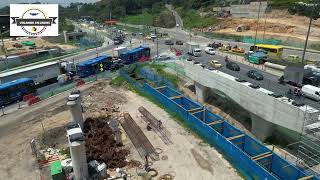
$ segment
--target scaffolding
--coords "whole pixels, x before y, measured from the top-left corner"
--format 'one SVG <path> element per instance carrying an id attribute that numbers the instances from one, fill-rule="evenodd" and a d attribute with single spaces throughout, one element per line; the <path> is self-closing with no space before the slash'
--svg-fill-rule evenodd
<path id="1" fill-rule="evenodd" d="M 299 140 L 286 146 L 288 147 L 286 148 L 290 149 L 291 153 L 296 157 L 295 162 L 297 166 L 302 168 L 306 171 L 305 172 L 311 175 L 318 176 L 320 175 L 320 121 L 318 116 L 308 116 L 307 113 L 314 110 L 315 109 L 309 106 L 305 106 L 304 121 L 302 125 L 301 131 L 299 135 Z"/>

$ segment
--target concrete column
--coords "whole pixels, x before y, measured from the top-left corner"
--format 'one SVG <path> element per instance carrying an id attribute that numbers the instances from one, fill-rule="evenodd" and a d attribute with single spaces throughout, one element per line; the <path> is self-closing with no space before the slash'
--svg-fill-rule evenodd
<path id="1" fill-rule="evenodd" d="M 203 103 L 204 103 L 207 97 L 207 92 L 208 88 L 207 87 L 200 84 L 196 82 L 194 82 L 196 92 L 197 100 L 198 102 Z"/>
<path id="2" fill-rule="evenodd" d="M 252 122 L 251 131 L 256 137 L 262 141 L 264 141 L 267 137 L 271 136 L 274 130 L 275 126 L 274 124 L 264 120 L 261 118 L 253 114 L 251 114 L 251 118 Z"/>
<path id="3" fill-rule="evenodd" d="M 68 107 L 69 105 L 71 116 L 71 121 L 73 121 L 79 124 L 82 130 L 83 128 L 83 122 L 84 122 L 82 113 L 81 102 L 80 95 L 78 94 L 71 94 L 73 95 L 69 95 L 67 103 Z"/>
<path id="4" fill-rule="evenodd" d="M 75 177 L 75 180 L 87 180 L 89 176 L 88 169 L 85 147 L 85 143 L 83 134 L 80 128 L 78 127 L 76 128 L 72 128 L 67 131 L 69 144 L 70 150 L 70 154 L 71 156 L 73 169 Z"/>
<path id="5" fill-rule="evenodd" d="M 68 43 L 68 40 L 67 31 L 63 31 L 64 41 L 66 43 Z"/>

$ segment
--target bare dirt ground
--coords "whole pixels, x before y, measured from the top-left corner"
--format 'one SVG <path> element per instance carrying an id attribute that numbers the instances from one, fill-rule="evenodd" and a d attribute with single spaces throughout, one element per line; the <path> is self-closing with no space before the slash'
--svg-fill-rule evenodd
<path id="1" fill-rule="evenodd" d="M 16 48 L 12 46 L 17 43 L 21 44 L 24 41 L 29 41 L 34 42 L 38 50 L 46 48 L 57 48 L 57 47 L 67 51 L 70 50 L 75 49 L 76 47 L 72 45 L 69 44 L 55 43 L 50 42 L 42 38 L 29 38 L 31 39 L 27 39 L 12 41 L 13 40 L 7 41 L 6 40 L 5 45 L 8 55 L 18 53 L 22 53 L 32 51 L 36 51 L 34 50 L 29 50 L 29 47 L 23 45 L 21 48 Z M 2 51 L 1 53 L 3 53 Z"/>
<path id="2" fill-rule="evenodd" d="M 155 148 L 159 148 L 163 151 L 160 155 L 160 159 L 167 159 L 153 162 L 153 167 L 158 171 L 159 175 L 167 174 L 168 173 L 174 175 L 176 179 L 182 180 L 189 179 L 242 179 L 231 165 L 223 158 L 221 154 L 200 139 L 191 132 L 183 127 L 173 119 L 162 109 L 158 107 L 154 104 L 130 91 L 124 92 L 129 102 L 119 108 L 122 110 L 129 112 L 133 118 L 143 131 Z M 152 131 L 147 131 L 146 126 L 147 124 L 142 120 L 141 115 L 137 110 L 140 106 L 144 107 L 158 119 L 162 121 L 163 124 L 171 134 L 170 140 L 174 141 L 172 145 L 165 145 L 157 135 Z M 136 151 L 131 154 L 134 159 L 141 159 Z"/>
<path id="3" fill-rule="evenodd" d="M 157 178 L 161 175 L 169 173 L 176 177 L 173 179 L 242 179 L 231 165 L 216 150 L 205 143 L 191 132 L 183 127 L 167 113 L 162 109 L 146 99 L 130 91 L 120 88 L 113 88 L 106 84 L 101 84 L 89 90 L 91 93 L 83 98 L 84 104 L 89 105 L 90 109 L 87 109 L 86 116 L 101 116 L 96 112 L 113 104 L 109 102 L 115 101 L 118 107 L 120 112 L 129 112 L 132 117 L 143 131 L 154 147 L 158 149 L 160 160 L 152 162 L 152 167 L 157 170 L 159 174 Z M 1 134 L 0 141 L 0 179 L 15 179 L 19 180 L 24 179 L 40 179 L 40 176 L 35 159 L 31 154 L 31 149 L 29 143 L 32 138 L 37 137 L 43 137 L 43 132 L 45 132 L 45 140 L 47 147 L 67 147 L 66 133 L 64 127 L 70 120 L 69 113 L 62 104 L 59 108 L 55 107 L 55 110 L 46 109 L 42 112 L 50 111 L 49 112 L 35 116 L 35 118 L 17 123 L 12 129 Z M 137 109 L 142 105 L 157 118 L 163 122 L 163 124 L 171 134 L 170 138 L 173 143 L 172 145 L 165 145 L 163 141 L 152 131 L 147 131 L 145 121 L 141 119 L 141 115 Z M 127 160 L 136 160 L 144 162 L 123 130 L 122 131 L 122 137 L 124 145 L 130 148 L 130 153 Z M 144 179 L 137 175 L 135 167 L 126 169 L 134 177 L 131 179 Z M 86 97 L 94 101 L 95 103 L 88 103 Z M 104 97 L 99 96 L 102 93 Z"/>
<path id="4" fill-rule="evenodd" d="M 256 30 L 258 28 L 258 37 L 262 38 L 264 33 L 266 38 L 276 38 L 280 39 L 284 41 L 295 40 L 304 40 L 306 35 L 309 22 L 309 19 L 305 17 L 296 15 L 291 15 L 285 10 L 273 10 L 266 14 L 266 18 L 262 16 L 259 21 L 259 25 L 257 27 L 257 19 L 241 18 L 234 18 L 228 17 L 230 18 L 223 19 L 219 26 L 218 30 L 214 31 L 216 33 L 230 34 L 244 36 L 255 36 Z M 320 20 L 313 21 L 313 22 L 309 39 L 312 42 L 320 42 Z M 236 32 L 236 27 L 240 25 L 247 25 L 250 27 L 250 31 L 240 32 Z"/>

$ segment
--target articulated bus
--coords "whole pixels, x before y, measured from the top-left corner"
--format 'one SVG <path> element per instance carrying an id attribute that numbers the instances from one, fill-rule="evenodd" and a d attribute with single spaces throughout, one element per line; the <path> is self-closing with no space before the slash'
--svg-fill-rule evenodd
<path id="1" fill-rule="evenodd" d="M 150 48 L 148 47 L 140 47 L 133 49 L 127 52 L 120 54 L 120 56 L 119 56 L 123 64 L 131 64 L 139 61 L 143 61 L 149 59 L 150 57 Z"/>
<path id="2" fill-rule="evenodd" d="M 109 70 L 112 63 L 112 57 L 107 55 L 105 56 L 98 56 L 98 57 L 81 62 L 76 66 L 77 70 L 77 74 L 78 74 L 80 78 L 88 77 L 89 76 L 94 75 L 102 71 L 104 71 Z"/>
<path id="3" fill-rule="evenodd" d="M 275 45 L 259 44 L 254 45 L 256 46 L 251 46 L 250 49 L 250 51 L 256 51 L 260 49 L 265 50 L 267 53 L 269 57 L 280 58 L 282 57 L 283 50 L 283 46 Z"/>
<path id="4" fill-rule="evenodd" d="M 0 106 L 3 106 L 8 104 L 13 103 L 17 101 L 22 99 L 24 95 L 30 94 L 36 92 L 36 88 L 34 82 L 31 78 L 21 78 L 16 80 L 2 84 L 0 84 Z"/>

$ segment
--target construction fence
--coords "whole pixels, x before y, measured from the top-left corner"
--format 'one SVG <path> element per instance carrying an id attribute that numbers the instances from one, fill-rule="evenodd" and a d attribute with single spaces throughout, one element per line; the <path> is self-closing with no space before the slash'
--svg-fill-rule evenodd
<path id="1" fill-rule="evenodd" d="M 246 179 L 266 179 L 270 180 L 283 179 L 311 179 L 313 180 L 320 179 L 320 177 L 313 176 L 302 169 L 290 163 L 269 149 L 259 141 L 246 134 L 225 120 L 219 115 L 213 113 L 200 104 L 186 97 L 180 92 L 176 90 L 167 83 L 169 81 L 158 81 L 158 74 L 151 75 L 147 73 L 155 73 L 154 71 L 150 71 L 139 74 L 132 73 L 128 74 L 125 70 L 121 70 L 120 73 L 127 81 L 142 92 L 159 102 L 169 111 L 176 114 L 183 119 L 184 123 L 211 145 L 212 145 L 221 152 L 224 156 Z M 151 83 L 147 83 L 146 79 L 149 81 L 153 79 L 157 81 Z"/>
<path id="2" fill-rule="evenodd" d="M 51 97 L 66 91 L 77 88 L 77 87 L 82 85 L 87 84 L 94 82 L 98 80 L 105 79 L 110 79 L 116 76 L 118 74 L 115 72 L 106 71 L 96 75 L 85 78 L 83 78 L 80 80 L 76 81 L 63 85 L 50 89 L 50 90 L 40 94 L 37 96 L 41 99 L 39 100 L 44 100 Z M 81 82 L 83 83 L 78 83 Z"/>

